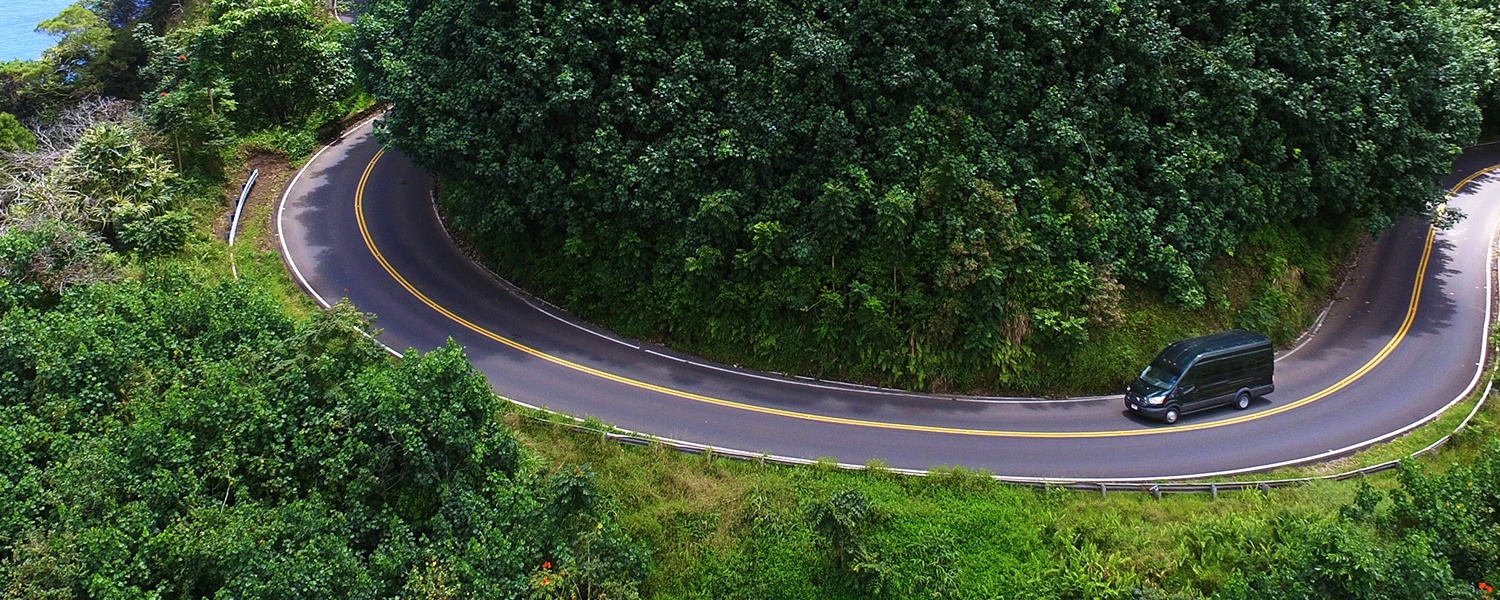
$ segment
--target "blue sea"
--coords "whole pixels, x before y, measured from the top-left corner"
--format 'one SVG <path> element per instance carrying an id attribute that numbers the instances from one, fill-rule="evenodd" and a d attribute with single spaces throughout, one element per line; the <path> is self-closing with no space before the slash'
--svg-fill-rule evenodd
<path id="1" fill-rule="evenodd" d="M 36 59 L 40 57 L 43 50 L 53 45 L 56 41 L 49 36 L 34 31 L 38 23 L 54 17 L 74 0 L 0 0 L 0 44 L 0 62 L 16 59 Z"/>

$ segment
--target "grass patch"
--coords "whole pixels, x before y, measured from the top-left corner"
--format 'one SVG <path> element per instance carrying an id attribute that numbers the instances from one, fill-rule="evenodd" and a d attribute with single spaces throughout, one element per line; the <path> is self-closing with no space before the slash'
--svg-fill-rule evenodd
<path id="1" fill-rule="evenodd" d="M 317 305 L 290 277 L 281 258 L 275 215 L 285 185 L 296 172 L 294 162 L 279 154 L 256 151 L 253 145 L 246 145 L 240 150 L 245 156 L 237 177 L 232 176 L 221 197 L 221 205 L 211 227 L 212 235 L 221 255 L 213 257 L 227 269 L 270 289 L 290 313 L 301 316 L 316 309 Z M 259 172 L 256 182 L 247 197 L 241 216 L 235 245 L 231 247 L 224 244 L 236 201 L 251 169 Z"/>
<path id="2" fill-rule="evenodd" d="M 551 464 L 590 463 L 614 498 L 627 531 L 653 548 L 654 569 L 645 591 L 652 598 L 862 598 L 871 594 L 852 585 L 833 559 L 831 543 L 810 523 L 810 507 L 846 490 L 857 490 L 874 507 L 865 542 L 873 566 L 885 573 L 881 595 L 888 597 L 1039 597 L 1128 598 L 1139 588 L 1206 598 L 1240 576 L 1271 565 L 1287 523 L 1328 520 L 1356 498 L 1358 481 L 1319 481 L 1288 488 L 1207 494 L 1168 494 L 1159 499 L 1143 493 L 1094 493 L 1037 489 L 1000 483 L 963 469 L 939 468 L 929 477 L 904 476 L 879 468 L 866 471 L 781 466 L 683 454 L 661 446 L 639 449 L 514 413 L 505 418 L 525 446 Z M 1391 471 L 1362 479 L 1379 491 L 1396 488 L 1395 474 Z"/>

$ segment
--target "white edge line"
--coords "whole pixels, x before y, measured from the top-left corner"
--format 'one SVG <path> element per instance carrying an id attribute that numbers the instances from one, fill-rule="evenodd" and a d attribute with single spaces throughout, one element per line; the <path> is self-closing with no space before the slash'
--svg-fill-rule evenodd
<path id="1" fill-rule="evenodd" d="M 1375 438 L 1311 456 L 1244 468 L 1194 474 L 1150 477 L 1108 478 L 1061 478 L 994 475 L 993 479 L 1007 482 L 1061 485 L 1072 483 L 1141 483 L 1192 480 L 1272 470 L 1285 466 L 1315 462 L 1386 441 L 1430 422 L 1466 398 L 1475 388 L 1484 370 L 1489 340 L 1487 333 L 1481 336 L 1479 364 L 1473 377 L 1464 391 L 1444 406 L 1425 417 L 1402 428 Z M 312 157 L 287 186 L 277 213 L 278 234 L 286 264 L 291 267 L 304 288 L 326 309 L 329 305 L 307 282 L 287 252 L 282 226 L 282 215 L 290 192 L 306 169 L 326 150 L 381 114 L 377 114 L 351 128 Z M 751 457 L 764 457 L 791 464 L 815 464 L 816 460 L 718 447 L 610 427 L 617 432 L 665 442 L 676 447 Z M 1493 282 L 1495 266 L 1494 251 L 1497 230 L 1492 231 L 1486 261 L 1486 311 L 1483 331 L 1488 332 L 1494 308 Z M 534 410 L 541 410 L 565 416 L 578 422 L 584 422 L 583 418 L 547 409 L 506 397 L 496 392 L 497 396 L 512 404 Z M 811 384 L 763 376 L 719 367 L 727 372 L 802 385 Z M 540 311 L 554 318 L 604 338 L 619 341 L 588 329 L 545 311 Z M 931 474 L 926 470 L 892 468 L 892 472 L 915 475 Z M 835 465 L 842 469 L 862 470 L 867 467 L 857 464 L 839 462 Z M 397 357 L 402 354 L 377 339 L 377 343 Z M 1059 402 L 1071 400 L 1041 400 L 1029 402 Z M 1098 401 L 1097 397 L 1072 401 Z M 927 397 L 906 392 L 906 396 Z M 1296 352 L 1305 342 L 1287 353 Z"/>
<path id="2" fill-rule="evenodd" d="M 1050 485 L 1065 485 L 1075 483 L 1145 483 L 1198 480 L 1216 477 L 1274 470 L 1281 467 L 1316 462 L 1341 455 L 1386 441 L 1433 421 L 1473 392 L 1483 373 L 1488 354 L 1488 333 L 1496 302 L 1493 292 L 1494 273 L 1497 266 L 1494 257 L 1496 237 L 1500 232 L 1499 228 L 1492 230 L 1485 264 L 1486 276 L 1486 310 L 1480 345 L 1480 358 L 1474 375 L 1465 390 L 1445 405 L 1423 418 L 1392 432 L 1364 441 L 1310 456 L 1268 464 L 1220 471 L 1181 475 L 1116 478 L 1062 478 L 995 475 L 991 479 L 1005 482 Z M 665 442 L 676 447 L 751 457 L 763 457 L 790 464 L 816 464 L 817 460 L 724 448 L 614 428 L 616 432 Z M 1339 477 L 1344 473 L 1327 476 L 1255 482 L 1269 484 Z M 914 475 L 928 475 L 931 471 L 925 470 L 892 468 L 892 472 Z M 864 465 L 839 462 L 835 465 L 842 469 L 865 470 Z M 538 407 L 507 399 L 513 403 L 533 409 Z M 1471 415 L 1484 403 L 1482 397 Z M 565 415 L 579 422 L 583 420 L 575 416 Z M 1242 482 L 1224 482 L 1228 485 L 1242 484 Z M 1413 456 L 1426 451 L 1430 448 L 1416 452 Z M 1462 423 L 1455 431 L 1462 430 Z"/>
<path id="3" fill-rule="evenodd" d="M 1280 362 L 1286 358 L 1294 354 L 1313 341 L 1316 335 L 1324 324 L 1326 318 L 1337 301 L 1336 299 L 1347 283 L 1349 276 L 1346 276 L 1345 281 L 1341 283 L 1339 288 L 1334 293 L 1335 298 L 1330 300 L 1321 312 L 1307 332 L 1302 335 L 1300 341 L 1292 348 L 1274 358 L 1274 362 Z"/>
<path id="4" fill-rule="evenodd" d="M 309 293 L 322 308 L 327 308 L 332 305 L 316 291 L 307 280 L 296 263 L 289 251 L 284 233 L 284 213 L 289 196 L 304 173 L 323 153 L 334 145 L 340 143 L 355 131 L 384 115 L 384 111 L 380 111 L 343 132 L 338 138 L 323 147 L 309 159 L 286 186 L 277 208 L 276 221 L 278 242 L 281 248 L 283 261 L 290 269 L 303 289 Z"/>

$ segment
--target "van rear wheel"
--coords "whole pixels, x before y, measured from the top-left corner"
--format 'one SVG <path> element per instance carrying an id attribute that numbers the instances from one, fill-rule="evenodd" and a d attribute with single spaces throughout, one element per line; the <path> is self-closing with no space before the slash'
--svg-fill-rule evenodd
<path id="1" fill-rule="evenodd" d="M 1243 410 L 1248 408 L 1251 402 L 1252 398 L 1251 394 L 1247 391 L 1240 391 L 1236 399 L 1235 406 L 1238 410 Z"/>
<path id="2" fill-rule="evenodd" d="M 1179 419 L 1179 410 L 1175 407 L 1169 407 L 1162 417 L 1163 422 L 1167 424 L 1173 424 Z"/>

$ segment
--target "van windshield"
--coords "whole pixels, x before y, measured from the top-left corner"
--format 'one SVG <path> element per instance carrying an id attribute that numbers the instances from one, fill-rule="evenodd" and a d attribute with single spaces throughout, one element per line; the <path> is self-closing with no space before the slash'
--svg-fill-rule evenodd
<path id="1" fill-rule="evenodd" d="M 1148 385 L 1160 390 L 1168 390 L 1174 385 L 1180 374 L 1164 365 L 1157 363 L 1153 363 L 1143 370 L 1139 377 L 1144 382 Z"/>

